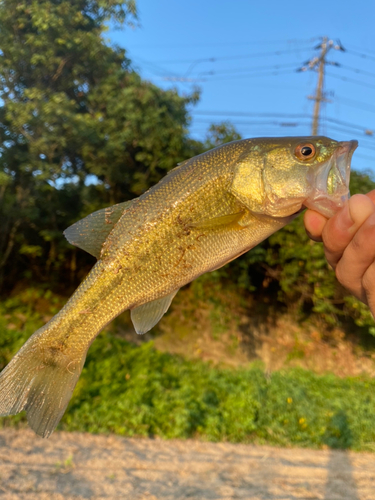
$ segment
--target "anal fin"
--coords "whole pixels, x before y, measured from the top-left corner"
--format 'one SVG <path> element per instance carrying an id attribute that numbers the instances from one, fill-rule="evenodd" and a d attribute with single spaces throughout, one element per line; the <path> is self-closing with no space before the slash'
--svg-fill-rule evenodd
<path id="1" fill-rule="evenodd" d="M 144 304 L 131 310 L 131 319 L 137 334 L 143 334 L 152 329 L 160 320 L 167 311 L 178 290 L 176 290 L 171 293 L 163 297 Z"/>

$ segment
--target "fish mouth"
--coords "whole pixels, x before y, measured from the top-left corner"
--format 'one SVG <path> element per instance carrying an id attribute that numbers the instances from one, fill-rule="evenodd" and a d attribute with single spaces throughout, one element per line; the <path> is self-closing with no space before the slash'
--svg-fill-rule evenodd
<path id="1" fill-rule="evenodd" d="M 318 212 L 327 217 L 331 217 L 341 208 L 342 208 L 349 198 L 349 187 L 351 160 L 354 152 L 358 145 L 358 141 L 354 140 L 350 141 L 340 142 L 338 147 L 329 160 L 313 171 L 309 175 L 310 184 L 313 188 L 311 194 L 304 202 L 304 206 Z"/>

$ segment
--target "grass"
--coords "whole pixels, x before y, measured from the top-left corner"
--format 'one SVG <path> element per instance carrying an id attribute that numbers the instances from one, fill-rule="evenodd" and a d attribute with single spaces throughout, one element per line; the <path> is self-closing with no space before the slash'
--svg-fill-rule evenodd
<path id="1" fill-rule="evenodd" d="M 199 361 L 192 361 L 155 350 L 151 341 L 137 347 L 106 331 L 98 337 L 90 349 L 84 369 L 67 412 L 59 428 L 69 431 L 85 431 L 97 433 L 111 432 L 126 436 L 160 436 L 164 438 L 198 438 L 203 440 L 262 443 L 283 446 L 350 448 L 356 450 L 375 451 L 375 381 L 368 377 L 339 378 L 332 375 L 319 376 L 303 369 L 282 370 L 267 376 L 259 362 L 236 370 L 215 366 Z M 30 304 L 30 292 L 35 304 L 35 292 L 28 291 L 29 295 L 7 300 L 0 305 L 0 363 L 2 367 L 33 331 L 43 323 L 43 314 L 36 312 Z M 24 416 L 1 418 L 2 425 L 16 425 L 24 420 Z M 58 308 L 58 300 L 54 299 L 51 308 Z"/>

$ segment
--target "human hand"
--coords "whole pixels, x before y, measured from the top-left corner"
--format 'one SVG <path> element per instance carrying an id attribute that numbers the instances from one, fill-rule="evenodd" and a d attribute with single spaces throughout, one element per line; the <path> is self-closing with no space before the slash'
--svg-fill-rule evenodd
<path id="1" fill-rule="evenodd" d="M 375 190 L 365 195 L 359 194 L 350 198 L 348 202 L 339 212 L 329 219 L 314 211 L 310 210 L 305 211 L 304 221 L 306 230 L 311 239 L 323 242 L 326 257 L 328 262 L 334 269 L 338 280 L 343 286 L 355 296 L 370 307 L 371 311 L 375 316 Z"/>

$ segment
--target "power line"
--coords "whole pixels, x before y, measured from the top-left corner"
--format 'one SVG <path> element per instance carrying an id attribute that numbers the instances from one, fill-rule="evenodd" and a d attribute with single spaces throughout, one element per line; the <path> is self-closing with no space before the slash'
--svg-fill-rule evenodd
<path id="1" fill-rule="evenodd" d="M 284 70 L 272 70 L 267 72 L 259 73 L 250 73 L 233 75 L 221 77 L 213 77 L 208 79 L 204 79 L 201 81 L 211 82 L 220 81 L 224 81 L 236 79 L 240 79 L 254 77 L 273 76 L 277 76 L 283 74 L 288 74 L 292 75 L 294 73 L 291 69 L 288 69 Z"/>
<path id="2" fill-rule="evenodd" d="M 238 121 L 234 122 L 234 125 L 272 125 L 280 127 L 291 128 L 297 127 L 303 125 L 307 125 L 302 123 L 297 122 L 281 121 L 269 120 L 267 121 Z M 200 123 L 205 123 L 209 120 L 207 119 L 200 119 L 198 118 L 193 121 Z"/>
<path id="3" fill-rule="evenodd" d="M 330 77 L 342 80 L 346 82 L 353 83 L 370 88 L 375 89 L 375 85 L 371 85 L 367 83 L 361 82 L 363 81 L 356 80 L 343 76 L 336 75 L 331 73 L 329 73 L 329 75 Z"/>
<path id="4" fill-rule="evenodd" d="M 195 111 L 194 114 L 195 115 L 229 117 L 254 117 L 273 118 L 296 119 L 306 119 L 306 114 L 275 113 L 270 113 L 262 112 L 264 113 L 248 112 L 224 111 L 208 111 L 202 110 L 200 111 Z M 359 131 L 368 136 L 373 136 L 375 133 L 371 128 L 364 126 L 347 122 L 333 118 L 329 117 L 325 117 L 324 120 L 325 121 L 339 125 L 343 127 L 350 128 Z"/>
<path id="5" fill-rule="evenodd" d="M 375 55 L 375 51 L 367 50 L 369 49 L 365 49 L 362 47 L 351 46 L 350 44 L 349 48 L 350 50 L 353 49 L 357 51 L 360 51 L 361 53 L 366 55 L 366 53 L 371 55 Z"/>
<path id="6" fill-rule="evenodd" d="M 223 81 L 237 79 L 248 78 L 253 77 L 274 76 L 282 74 L 293 74 L 292 70 L 272 70 L 272 71 L 260 73 L 251 73 L 236 75 L 231 75 L 226 77 L 198 78 L 200 77 L 194 78 L 183 76 L 166 76 L 162 78 L 167 81 L 178 82 L 208 82 Z"/>
<path id="7" fill-rule="evenodd" d="M 348 53 L 351 54 L 356 55 L 362 58 L 373 60 L 375 61 L 375 56 L 373 56 L 360 52 L 359 52 L 355 50 L 348 50 Z"/>
<path id="8" fill-rule="evenodd" d="M 295 66 L 295 64 L 291 63 L 290 64 L 278 65 L 274 65 L 260 66 L 251 68 L 237 68 L 232 70 L 210 71 L 198 73 L 194 78 L 188 77 L 191 71 L 189 70 L 182 76 L 176 78 L 175 76 L 165 78 L 172 81 L 200 81 L 204 82 L 209 81 L 218 81 L 245 77 L 252 76 L 266 76 L 269 74 L 280 74 L 285 68 L 289 68 L 289 70 Z M 231 74 L 229 78 L 214 78 L 217 76 L 223 74 L 227 74 Z M 267 70 L 272 72 L 261 73 L 257 75 L 253 73 L 260 70 Z M 283 73 L 287 73 L 291 71 L 283 72 Z M 236 71 L 241 73 L 236 73 Z"/>
<path id="9" fill-rule="evenodd" d="M 326 117 L 326 121 L 340 125 L 355 129 L 362 131 L 365 135 L 372 136 L 374 135 L 374 131 L 368 127 L 364 127 L 359 125 L 353 124 L 343 121 L 328 117 Z"/>
<path id="10" fill-rule="evenodd" d="M 296 52 L 296 49 L 287 49 L 283 50 L 279 50 L 267 52 L 254 53 L 241 55 L 237 55 L 217 57 L 210 57 L 198 59 L 190 59 L 180 60 L 182 59 L 174 60 L 168 60 L 156 61 L 157 64 L 177 64 L 200 62 L 215 62 L 225 60 L 229 60 L 254 58 L 259 57 L 278 56 L 283 54 L 294 53 Z M 303 49 L 297 49 L 300 51 L 305 51 L 309 50 L 307 47 Z"/>
<path id="11" fill-rule="evenodd" d="M 183 75 L 172 72 L 153 63 L 139 59 L 142 63 L 149 66 L 160 76 L 167 81 L 182 82 L 195 82 L 218 81 L 238 78 L 246 78 L 249 76 L 266 76 L 278 74 L 292 73 L 291 68 L 294 68 L 296 64 L 294 63 L 270 65 L 245 68 L 237 68 L 230 70 L 212 71 L 202 72 L 193 77 L 187 76 L 191 73 L 192 67 L 189 68 Z M 216 78 L 216 75 L 226 74 L 230 72 L 230 76 L 222 78 Z M 255 74 L 255 72 L 260 70 L 270 70 L 263 73 Z M 236 75 L 235 71 L 242 72 Z M 288 71 L 284 71 L 284 68 L 288 68 Z M 246 71 L 251 73 L 241 73 Z M 198 59 L 196 63 L 200 62 Z"/>
<path id="12" fill-rule="evenodd" d="M 355 68 L 337 63 L 336 62 L 335 66 L 338 67 L 354 72 L 358 74 L 362 74 L 368 76 L 375 77 L 375 73 L 368 72 L 357 68 Z"/>
<path id="13" fill-rule="evenodd" d="M 253 117 L 257 117 L 290 118 L 306 118 L 305 114 L 278 113 L 271 113 L 263 112 L 259 113 L 255 112 L 248 112 L 226 111 L 218 111 L 202 110 L 193 111 L 195 115 L 199 115 L 222 116 L 234 116 Z"/>
<path id="14" fill-rule="evenodd" d="M 359 158 L 357 157 L 367 160 L 374 161 L 374 157 L 366 156 L 368 155 L 362 155 L 361 153 L 357 153 L 357 151 L 355 154 L 355 158 Z"/>
<path id="15" fill-rule="evenodd" d="M 356 108 L 364 110 L 370 112 L 374 112 L 375 114 L 375 106 L 371 106 L 370 104 L 364 103 L 354 100 L 335 96 L 336 100 L 337 98 L 340 104 L 341 103 L 347 106 Z"/>
<path id="16" fill-rule="evenodd" d="M 298 122 L 278 121 L 274 120 L 258 121 L 240 121 L 236 120 L 235 122 L 231 122 L 234 126 L 238 127 L 247 126 L 267 126 L 271 125 L 275 127 L 282 128 L 290 128 L 307 127 L 309 123 L 303 122 Z M 337 130 L 337 131 L 356 136 L 358 137 L 358 131 L 349 130 L 342 126 L 332 125 L 328 119 L 326 125 L 329 130 Z M 375 141 L 374 144 L 365 142 L 361 141 L 361 146 L 375 151 Z M 194 120 L 195 123 L 208 123 L 211 122 L 207 119 L 198 119 L 200 118 Z"/>
<path id="17" fill-rule="evenodd" d="M 358 131 L 350 130 L 344 126 L 335 124 L 331 122 L 327 122 L 326 125 L 329 129 L 337 130 L 344 133 L 349 134 L 355 135 L 357 137 L 361 138 L 361 145 L 367 144 L 370 147 L 375 149 L 375 142 L 371 143 L 372 142 L 364 142 L 363 137 Z"/>
<path id="18" fill-rule="evenodd" d="M 360 147 L 373 151 L 375 151 L 375 148 L 370 145 L 368 145 L 362 141 L 360 145 L 362 146 Z"/>
<path id="19" fill-rule="evenodd" d="M 152 68 L 154 68 L 154 72 L 156 70 L 159 74 L 162 73 L 171 75 L 170 74 L 172 73 L 171 70 L 168 70 L 158 65 L 153 62 L 145 60 L 141 58 L 138 58 L 139 61 L 143 64 Z M 174 75 L 177 76 L 177 74 Z"/>
<path id="20" fill-rule="evenodd" d="M 237 72 L 244 73 L 242 72 L 249 71 L 265 70 L 291 68 L 296 67 L 296 63 L 287 63 L 289 64 L 277 65 L 258 66 L 254 67 L 245 67 L 222 70 L 215 70 L 204 72 L 199 73 L 198 76 L 205 76 L 225 74 L 229 73 L 234 74 Z"/>
<path id="21" fill-rule="evenodd" d="M 327 126 L 329 130 L 334 130 L 345 133 L 346 134 L 352 134 L 360 139 L 360 145 L 361 147 L 375 151 L 375 144 L 364 142 L 358 134 L 358 132 L 353 133 L 349 131 L 342 127 L 334 125 L 328 123 Z"/>
<path id="22" fill-rule="evenodd" d="M 262 41 L 256 40 L 257 41 L 235 42 L 228 42 L 206 43 L 199 43 L 175 44 L 171 47 L 171 43 L 165 44 L 139 45 L 134 45 L 133 48 L 179 48 L 202 47 L 231 46 L 250 45 L 254 45 L 259 46 L 259 44 L 265 45 L 280 44 L 284 43 L 288 44 L 299 43 L 304 43 L 309 44 L 317 40 L 320 37 L 313 37 L 309 39 L 301 39 L 267 40 Z"/>

